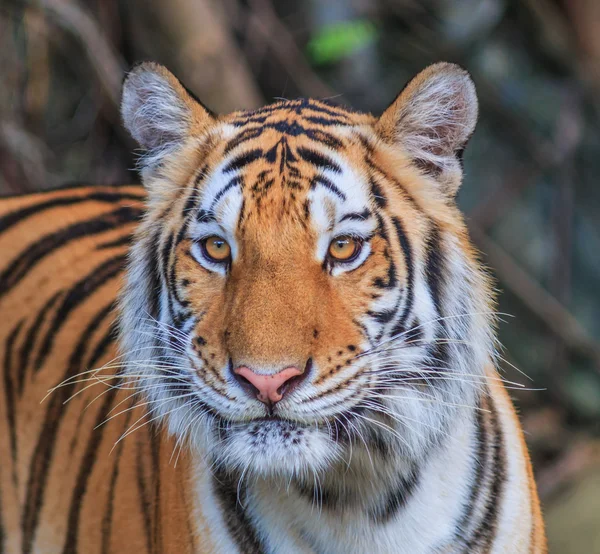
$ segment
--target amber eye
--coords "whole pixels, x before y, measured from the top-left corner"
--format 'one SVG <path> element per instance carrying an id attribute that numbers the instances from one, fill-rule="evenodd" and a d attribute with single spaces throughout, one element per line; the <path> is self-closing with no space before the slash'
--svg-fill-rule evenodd
<path id="1" fill-rule="evenodd" d="M 231 250 L 229 244 L 222 238 L 218 236 L 210 236 L 202 242 L 205 254 L 211 261 L 221 263 L 226 261 L 230 258 Z"/>
<path id="2" fill-rule="evenodd" d="M 330 243 L 329 250 L 329 256 L 336 261 L 349 261 L 355 258 L 360 250 L 360 241 L 350 236 L 341 236 L 336 238 Z"/>

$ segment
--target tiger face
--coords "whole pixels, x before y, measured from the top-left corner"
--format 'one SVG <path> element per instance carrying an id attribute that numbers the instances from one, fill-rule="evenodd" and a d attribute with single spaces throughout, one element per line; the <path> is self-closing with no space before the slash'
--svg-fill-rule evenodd
<path id="1" fill-rule="evenodd" d="M 219 465 L 261 475 L 301 476 L 370 458 L 399 458 L 416 464 L 444 434 L 463 405 L 472 405 L 483 378 L 483 366 L 492 354 L 489 287 L 477 263 L 454 199 L 462 177 L 460 155 L 474 128 L 478 109 L 473 84 L 464 70 L 449 64 L 436 64 L 415 77 L 379 119 L 316 100 L 281 101 L 254 111 L 215 116 L 194 99 L 168 71 L 155 64 L 141 64 L 130 73 L 124 85 L 122 112 L 126 127 L 143 149 L 141 175 L 149 193 L 147 213 L 134 239 L 126 284 L 121 297 L 121 341 L 130 372 L 154 412 L 180 440 L 190 440 Z"/>

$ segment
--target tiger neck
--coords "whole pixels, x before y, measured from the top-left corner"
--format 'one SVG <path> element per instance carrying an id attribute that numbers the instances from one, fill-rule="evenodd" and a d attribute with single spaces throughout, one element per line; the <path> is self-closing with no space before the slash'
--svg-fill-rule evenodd
<path id="1" fill-rule="evenodd" d="M 355 451 L 352 461 L 330 469 L 326 474 L 299 479 L 257 478 L 217 471 L 210 477 L 204 465 L 198 483 L 196 497 L 203 507 L 207 505 L 206 495 L 210 494 L 218 508 L 208 515 L 209 526 L 226 552 L 332 552 L 404 552 L 413 554 L 444 545 L 450 540 L 449 529 L 455 529 L 464 511 L 464 493 L 471 485 L 477 429 L 475 410 L 465 409 L 460 418 L 441 442 L 432 448 L 427 458 L 418 463 L 371 452 L 371 460 Z"/>

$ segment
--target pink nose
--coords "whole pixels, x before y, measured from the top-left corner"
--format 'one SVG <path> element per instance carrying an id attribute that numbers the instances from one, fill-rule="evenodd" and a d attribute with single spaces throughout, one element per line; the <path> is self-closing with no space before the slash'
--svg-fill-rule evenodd
<path id="1" fill-rule="evenodd" d="M 235 373 L 249 382 L 254 387 L 258 390 L 257 398 L 262 402 L 266 404 L 273 404 L 281 400 L 285 391 L 281 388 L 293 378 L 302 374 L 300 370 L 295 367 L 288 367 L 274 374 L 257 374 L 249 368 L 245 366 L 241 366 L 234 370 Z"/>

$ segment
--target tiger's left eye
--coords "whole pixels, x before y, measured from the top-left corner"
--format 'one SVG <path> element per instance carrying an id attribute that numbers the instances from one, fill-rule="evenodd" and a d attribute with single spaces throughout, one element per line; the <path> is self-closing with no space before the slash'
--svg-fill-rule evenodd
<path id="1" fill-rule="evenodd" d="M 328 254 L 335 261 L 347 262 L 355 258 L 360 251 L 360 241 L 350 236 L 341 236 L 335 238 L 330 244 Z"/>
<path id="2" fill-rule="evenodd" d="M 225 262 L 230 259 L 231 251 L 229 244 L 222 238 L 218 236 L 211 236 L 202 241 L 202 244 L 205 255 L 213 262 Z"/>

